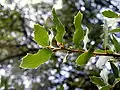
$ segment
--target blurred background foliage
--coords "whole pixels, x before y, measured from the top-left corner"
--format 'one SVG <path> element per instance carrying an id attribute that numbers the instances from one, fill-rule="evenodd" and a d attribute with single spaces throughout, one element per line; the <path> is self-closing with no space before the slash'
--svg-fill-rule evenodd
<path id="1" fill-rule="evenodd" d="M 33 27 L 35 23 L 41 24 L 46 26 L 46 28 L 51 27 L 52 23 L 51 18 L 52 18 L 51 13 L 52 7 L 58 8 L 57 9 L 57 13 L 60 18 L 60 19 L 65 26 L 67 33 L 65 37 L 67 44 L 68 42 L 67 46 L 72 45 L 71 40 L 73 35 L 74 29 L 73 23 L 74 17 L 79 10 L 83 13 L 83 25 L 84 25 L 90 28 L 90 31 L 94 31 L 94 33 L 97 37 L 97 29 L 102 23 L 102 19 L 101 11 L 105 9 L 112 9 L 113 11 L 120 12 L 120 1 L 118 0 L 0 0 L 0 80 L 1 78 L 0 85 L 1 89 L 5 90 L 9 89 L 10 90 L 61 90 L 80 90 L 84 88 L 84 90 L 98 90 L 96 86 L 92 83 L 90 82 L 89 75 L 99 75 L 99 70 L 95 68 L 94 63 L 93 63 L 84 70 L 83 67 L 77 66 L 76 65 L 74 61 L 75 61 L 76 57 L 78 54 L 74 53 L 76 54 L 71 53 L 67 58 L 67 62 L 63 64 L 64 55 L 65 57 L 66 52 L 58 52 L 51 58 L 52 59 L 39 67 L 40 68 L 34 69 L 21 69 L 19 66 L 22 57 L 28 53 L 33 53 L 37 52 L 40 48 L 33 39 Z M 94 34 L 90 34 L 90 38 L 93 39 Z M 89 48 L 89 43 L 88 46 Z"/>

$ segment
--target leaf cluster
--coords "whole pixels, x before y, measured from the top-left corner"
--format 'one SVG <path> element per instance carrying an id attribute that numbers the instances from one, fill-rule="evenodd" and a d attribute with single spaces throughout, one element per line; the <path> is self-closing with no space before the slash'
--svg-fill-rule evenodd
<path id="1" fill-rule="evenodd" d="M 42 47 L 37 53 L 33 54 L 28 53 L 25 57 L 23 57 L 21 62 L 20 67 L 25 68 L 37 68 L 42 64 L 43 64 L 49 60 L 51 59 L 52 54 L 55 54 L 55 52 L 60 50 L 62 51 L 66 51 L 67 53 L 64 61 L 66 61 L 67 57 L 69 54 L 70 53 L 79 52 L 80 54 L 76 59 L 76 64 L 81 66 L 85 66 L 88 62 L 91 57 L 95 57 L 96 55 L 111 56 L 114 60 L 115 58 L 116 57 L 120 57 L 119 53 L 118 53 L 120 50 L 119 43 L 116 38 L 115 33 L 120 31 L 119 28 L 113 29 L 114 30 L 109 30 L 109 27 L 105 26 L 107 25 L 106 21 L 102 29 L 101 25 L 99 28 L 98 26 L 98 33 L 97 35 L 93 35 L 96 33 L 92 32 L 86 32 L 86 34 L 82 24 L 83 14 L 79 11 L 75 17 L 74 18 L 74 22 L 73 22 L 75 29 L 74 27 L 74 32 L 72 42 L 75 45 L 71 47 L 73 48 L 66 47 L 65 44 L 68 42 L 65 42 L 64 37 L 66 33 L 65 27 L 64 26 L 57 15 L 55 10 L 54 8 L 52 9 L 53 19 L 54 25 L 54 30 L 52 30 L 50 30 L 51 34 L 53 34 L 53 37 L 50 37 L 50 34 L 49 34 L 47 29 L 43 26 L 39 25 L 38 24 L 34 25 L 34 42 L 35 40 L 38 44 L 38 45 Z M 118 81 L 119 83 L 118 77 L 119 79 L 119 72 L 118 67 L 115 66 L 113 61 L 110 61 L 111 69 L 113 72 L 114 79 L 113 80 L 112 84 L 110 84 L 106 83 L 104 79 L 101 77 L 96 77 L 94 76 L 90 77 L 91 81 L 103 90 L 108 90 L 114 87 L 114 86 Z M 102 12 L 103 16 L 107 18 L 119 18 L 119 16 L 118 14 L 111 11 L 111 10 L 107 10 Z M 89 41 L 88 40 L 88 35 L 91 34 L 92 34 L 91 40 L 95 43 L 91 44 L 90 48 L 86 48 L 88 47 L 86 46 Z M 56 46 L 53 46 L 52 43 L 52 39 L 55 37 L 57 43 Z M 100 49 L 97 48 L 98 44 L 100 44 L 100 42 L 104 42 L 102 44 L 102 48 Z M 112 48 L 108 47 L 109 46 L 109 42 L 114 46 L 114 47 L 113 51 Z M 55 29 L 56 30 L 55 33 L 56 32 L 54 36 L 54 31 Z M 105 37 L 101 37 L 102 34 Z M 84 41 L 87 40 L 86 42 Z M 108 41 L 109 39 L 110 41 Z M 85 46 L 82 46 L 83 45 Z"/>

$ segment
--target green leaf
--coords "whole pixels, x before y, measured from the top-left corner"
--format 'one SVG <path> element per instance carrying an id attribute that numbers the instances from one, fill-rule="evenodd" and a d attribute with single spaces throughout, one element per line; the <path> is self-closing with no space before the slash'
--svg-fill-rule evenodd
<path id="1" fill-rule="evenodd" d="M 43 26 L 41 26 L 37 24 L 35 25 L 34 26 L 34 39 L 39 45 L 44 46 L 49 46 L 49 37 L 48 33 Z"/>
<path id="2" fill-rule="evenodd" d="M 84 34 L 81 24 L 83 16 L 83 14 L 79 11 L 75 17 L 74 16 L 74 21 L 75 31 L 73 37 L 73 42 L 75 43 L 76 47 L 79 47 L 80 41 L 82 41 L 84 37 Z"/>
<path id="3" fill-rule="evenodd" d="M 20 66 L 22 68 L 36 68 L 40 66 L 42 64 L 49 60 L 52 54 L 52 51 L 46 48 L 40 50 L 35 54 L 28 54 L 24 57 L 22 59 Z"/>
<path id="4" fill-rule="evenodd" d="M 100 87 L 107 85 L 103 82 L 105 81 L 100 77 L 92 76 L 90 78 L 91 82 L 99 86 L 102 86 Z"/>
<path id="5" fill-rule="evenodd" d="M 120 28 L 115 29 L 111 30 L 110 29 L 109 33 L 113 33 L 120 32 Z"/>
<path id="6" fill-rule="evenodd" d="M 111 67 L 113 71 L 113 73 L 116 79 L 117 78 L 119 77 L 119 71 L 117 67 L 111 62 L 110 63 Z"/>
<path id="7" fill-rule="evenodd" d="M 57 33 L 55 37 L 56 41 L 60 42 L 58 43 L 63 43 L 63 38 L 66 32 L 64 26 L 61 22 L 57 16 L 55 9 L 53 7 L 52 11 L 54 24 L 55 24 L 55 27 L 57 31 Z"/>
<path id="8" fill-rule="evenodd" d="M 94 51 L 97 53 L 103 53 L 107 52 L 109 54 L 113 54 L 114 52 L 110 50 L 106 50 L 105 52 L 105 50 L 97 49 Z"/>
<path id="9" fill-rule="evenodd" d="M 103 86 L 100 90 L 111 90 L 111 86 L 109 85 L 105 85 L 107 86 Z"/>
<path id="10" fill-rule="evenodd" d="M 111 18 L 118 18 L 120 16 L 118 14 L 110 10 L 106 10 L 101 13 L 106 17 Z"/>
<path id="11" fill-rule="evenodd" d="M 103 26 L 104 36 L 104 44 L 103 42 L 104 46 L 104 49 L 106 49 L 108 45 L 108 27 L 106 19 Z"/>
<path id="12" fill-rule="evenodd" d="M 120 50 L 120 44 L 119 43 L 113 35 L 112 34 L 113 40 L 112 38 L 112 42 L 114 45 L 116 52 L 119 52 Z"/>
<path id="13" fill-rule="evenodd" d="M 78 56 L 78 59 L 77 57 L 76 62 L 77 64 L 82 66 L 86 64 L 93 54 L 93 49 L 89 49 L 88 52 L 85 52 Z"/>

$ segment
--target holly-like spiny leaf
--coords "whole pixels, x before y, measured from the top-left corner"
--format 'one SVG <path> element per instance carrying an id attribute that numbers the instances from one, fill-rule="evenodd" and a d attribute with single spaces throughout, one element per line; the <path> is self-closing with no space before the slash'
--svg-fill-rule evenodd
<path id="1" fill-rule="evenodd" d="M 35 54 L 28 54 L 24 57 L 22 59 L 20 66 L 22 68 L 36 68 L 40 66 L 42 64 L 49 60 L 52 54 L 52 51 L 46 48 L 40 50 Z"/>
<path id="2" fill-rule="evenodd" d="M 92 49 L 90 49 L 86 52 L 85 52 L 78 56 L 78 59 L 77 57 L 76 62 L 77 64 L 82 66 L 86 64 L 91 57 L 92 57 L 93 53 L 94 50 Z"/>
<path id="3" fill-rule="evenodd" d="M 37 24 L 35 25 L 34 26 L 34 39 L 39 45 L 44 46 L 49 46 L 49 37 L 48 33 L 43 26 L 41 26 Z"/>
<path id="4" fill-rule="evenodd" d="M 84 36 L 84 34 L 81 24 L 83 16 L 83 14 L 79 11 L 75 17 L 74 16 L 74 21 L 75 31 L 73 37 L 73 41 L 77 48 L 78 47 L 79 47 L 80 42 L 83 40 Z"/>
<path id="5" fill-rule="evenodd" d="M 57 16 L 55 9 L 53 7 L 52 11 L 53 19 L 55 26 L 55 27 L 57 31 L 57 33 L 55 37 L 56 41 L 60 42 L 58 43 L 63 43 L 63 38 L 66 32 L 64 26 L 61 22 L 59 18 Z"/>

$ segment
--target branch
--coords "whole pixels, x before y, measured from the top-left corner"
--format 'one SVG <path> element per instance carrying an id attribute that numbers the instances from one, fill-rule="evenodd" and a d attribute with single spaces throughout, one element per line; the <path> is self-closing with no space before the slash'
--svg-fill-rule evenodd
<path id="1" fill-rule="evenodd" d="M 58 51 L 63 50 L 71 52 L 78 52 L 83 53 L 88 51 L 80 50 L 78 50 L 65 48 L 52 48 L 48 47 L 51 49 L 52 49 L 53 53 L 54 52 Z M 120 54 L 108 53 L 102 53 L 98 52 L 94 52 L 92 53 L 96 56 L 97 55 L 103 56 L 107 56 L 120 57 Z"/>
<path id="2" fill-rule="evenodd" d="M 40 49 L 30 49 L 28 50 L 18 54 L 6 57 L 0 60 L 0 62 L 3 62 L 5 60 L 18 57 L 25 56 L 26 54 L 34 51 L 35 52 L 36 52 Z M 54 52 L 61 51 L 69 51 L 70 53 L 74 52 L 72 53 L 83 53 L 88 51 L 81 50 L 71 49 L 61 47 L 63 48 L 57 48 L 47 47 L 50 49 Z M 103 56 L 107 56 L 120 57 L 120 54 L 116 54 L 104 53 L 94 52 L 92 53 L 96 56 L 97 55 Z"/>

